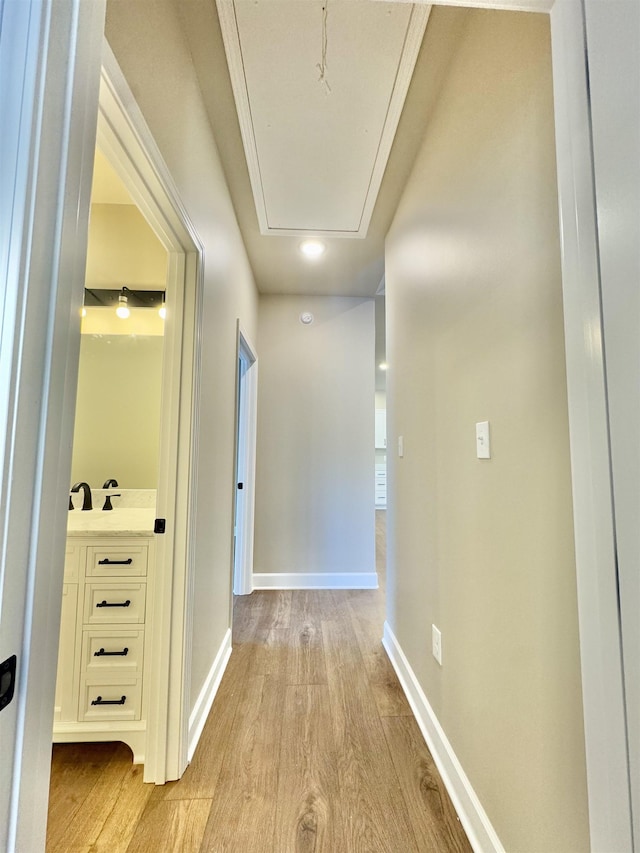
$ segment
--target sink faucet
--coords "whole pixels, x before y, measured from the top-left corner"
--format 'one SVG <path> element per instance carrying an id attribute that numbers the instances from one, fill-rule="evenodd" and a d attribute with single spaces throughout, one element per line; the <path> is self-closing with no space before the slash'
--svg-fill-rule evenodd
<path id="1" fill-rule="evenodd" d="M 106 480 L 102 487 L 104 490 L 109 489 L 113 487 L 118 487 L 118 483 L 116 479 L 112 478 Z"/>
<path id="2" fill-rule="evenodd" d="M 87 482 L 78 482 L 71 488 L 71 492 L 78 493 L 82 487 L 84 494 L 82 510 L 85 511 L 92 510 L 92 504 L 91 489 Z"/>
<path id="3" fill-rule="evenodd" d="M 103 511 L 109 511 L 114 509 L 111 502 L 111 497 L 119 497 L 122 495 L 119 493 L 110 493 L 105 496 L 105 501 L 103 507 L 102 506 Z"/>

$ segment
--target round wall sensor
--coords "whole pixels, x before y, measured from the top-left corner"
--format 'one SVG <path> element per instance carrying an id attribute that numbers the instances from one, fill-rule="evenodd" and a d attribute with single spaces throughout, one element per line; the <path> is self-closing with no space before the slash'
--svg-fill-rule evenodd
<path id="1" fill-rule="evenodd" d="M 305 325 L 309 325 L 313 323 L 314 318 L 312 313 L 308 312 L 304 312 L 300 314 L 300 322 Z"/>

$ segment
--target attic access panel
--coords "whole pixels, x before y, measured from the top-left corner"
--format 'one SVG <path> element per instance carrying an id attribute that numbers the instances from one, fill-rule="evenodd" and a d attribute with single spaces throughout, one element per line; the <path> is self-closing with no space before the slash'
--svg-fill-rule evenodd
<path id="1" fill-rule="evenodd" d="M 385 169 L 431 8 L 426 5 L 345 0 L 216 0 L 261 234 L 365 237 Z"/>

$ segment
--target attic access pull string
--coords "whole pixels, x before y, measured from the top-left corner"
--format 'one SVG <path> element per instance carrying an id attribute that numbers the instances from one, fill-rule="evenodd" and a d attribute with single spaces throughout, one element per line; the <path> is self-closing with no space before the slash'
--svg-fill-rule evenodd
<path id="1" fill-rule="evenodd" d="M 319 71 L 319 76 L 318 81 L 324 85 L 326 90 L 326 94 L 331 93 L 331 88 L 326 78 L 327 62 L 326 64 L 327 48 L 327 30 L 328 8 L 328 0 L 326 0 L 322 7 L 322 41 L 321 62 L 316 64 Z"/>

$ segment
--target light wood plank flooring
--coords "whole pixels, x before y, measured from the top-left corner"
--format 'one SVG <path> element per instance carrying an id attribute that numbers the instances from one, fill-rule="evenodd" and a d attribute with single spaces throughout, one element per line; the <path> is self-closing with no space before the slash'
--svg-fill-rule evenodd
<path id="1" fill-rule="evenodd" d="M 230 853 L 441 853 L 469 853 L 470 847 L 380 642 L 384 613 L 385 513 L 377 512 L 377 557 L 383 582 L 379 591 L 258 592 L 235 600 L 233 652 L 194 759 L 181 781 L 157 787 L 143 784 L 141 768 L 132 766 L 129 749 L 120 744 L 54 745 L 47 847 L 48 853 L 149 853 L 159 851 Z"/>

